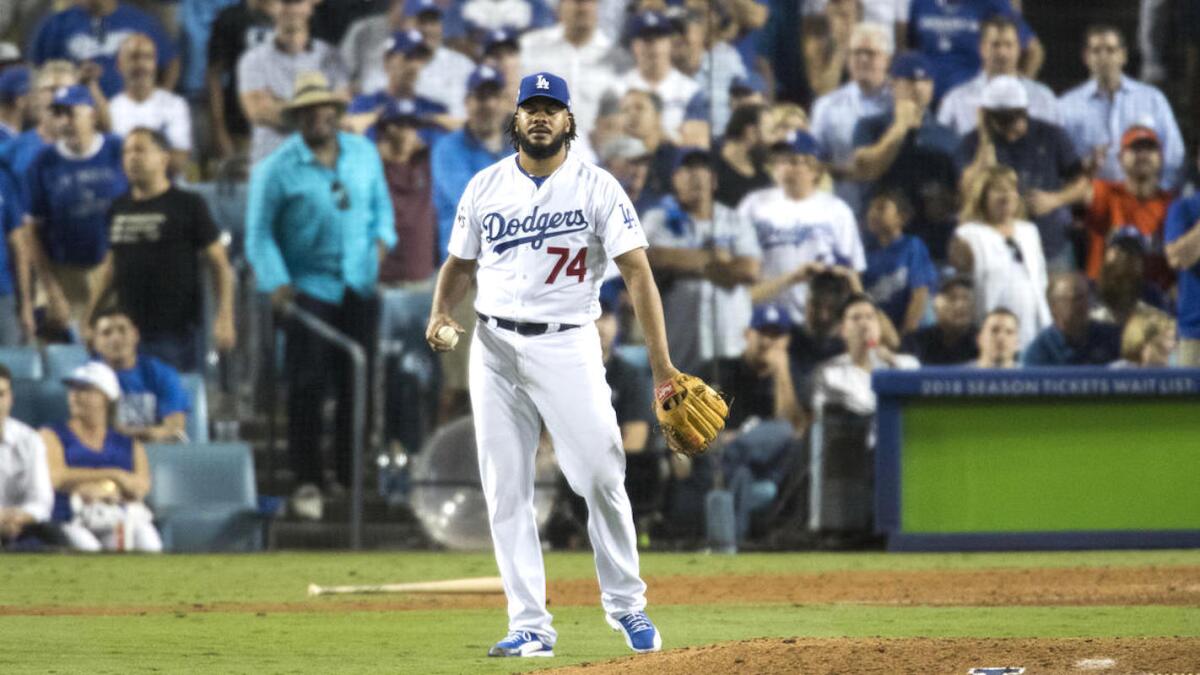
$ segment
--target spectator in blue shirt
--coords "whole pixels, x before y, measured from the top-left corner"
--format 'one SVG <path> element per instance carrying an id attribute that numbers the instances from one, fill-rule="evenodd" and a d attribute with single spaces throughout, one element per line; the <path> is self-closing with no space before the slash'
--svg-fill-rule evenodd
<path id="1" fill-rule="evenodd" d="M 1009 18 L 1017 23 L 1023 54 L 1022 72 L 1026 77 L 1035 78 L 1044 58 L 1044 52 L 1040 42 L 1009 0 L 912 0 L 909 13 L 907 42 L 909 47 L 918 50 L 930 59 L 934 73 L 935 96 L 938 100 L 951 89 L 975 76 L 982 65 L 979 49 L 981 29 L 984 21 L 997 15 Z"/>
<path id="2" fill-rule="evenodd" d="M 100 69 L 100 88 L 109 99 L 122 89 L 122 79 L 116 67 L 116 58 L 121 43 L 133 33 L 143 33 L 151 37 L 157 47 L 158 69 L 162 76 L 163 88 L 173 90 L 179 76 L 179 59 L 174 44 L 159 22 L 151 16 L 118 0 L 80 0 L 76 5 L 49 17 L 40 27 L 31 44 L 30 57 L 34 63 L 40 65 L 51 59 L 67 59 L 78 64 L 95 63 Z"/>
<path id="3" fill-rule="evenodd" d="M 877 193 L 870 203 L 867 214 L 867 229 L 875 240 L 875 245 L 867 250 L 867 268 L 862 278 L 864 289 L 876 302 L 903 336 L 917 330 L 925 313 L 929 298 L 938 280 L 938 273 L 923 242 L 913 235 L 904 233 L 904 227 L 911 216 L 911 207 L 902 193 L 893 190 Z"/>
<path id="4" fill-rule="evenodd" d="M 913 206 L 914 214 L 908 231 L 923 240 L 935 260 L 945 260 L 947 242 L 954 223 L 956 170 L 953 159 L 958 140 L 954 132 L 936 121 L 931 107 L 933 95 L 932 69 L 928 60 L 919 53 L 909 52 L 896 57 L 891 67 L 893 104 L 890 112 L 860 119 L 853 132 L 853 178 L 871 183 L 866 186 L 868 193 L 883 189 L 899 190 Z"/>
<path id="5" fill-rule="evenodd" d="M 13 66 L 0 71 L 0 144 L 10 140 L 18 135 L 29 120 L 28 109 L 28 95 L 30 91 L 30 74 L 29 69 L 23 66 Z"/>
<path id="6" fill-rule="evenodd" d="M 375 293 L 381 259 L 396 243 L 393 212 L 381 159 L 374 145 L 360 136 L 337 131 L 346 101 L 332 91 L 324 74 L 309 71 L 296 79 L 292 101 L 284 108 L 284 115 L 299 129 L 252 171 L 247 208 L 246 254 L 256 274 L 259 290 L 270 293 L 274 307 L 288 313 L 294 305 L 332 325 L 360 344 L 371 355 L 379 316 Z M 288 329 L 285 361 L 289 375 L 288 444 L 299 487 L 292 502 L 297 514 L 320 519 L 323 472 L 320 450 L 323 405 L 328 388 L 337 386 L 335 451 L 338 482 L 350 486 L 353 391 L 349 359 L 294 319 Z"/>
<path id="7" fill-rule="evenodd" d="M 32 89 L 28 102 L 31 127 L 6 142 L 0 142 L 0 163 L 6 164 L 18 178 L 27 176 L 28 169 L 39 153 L 57 140 L 58 132 L 54 117 L 50 111 L 55 92 L 64 87 L 78 84 L 78 75 L 76 67 L 68 61 L 54 60 L 39 67 L 33 76 Z M 22 209 L 28 210 L 28 181 L 19 179 Z"/>
<path id="8" fill-rule="evenodd" d="M 502 90 L 491 78 L 481 77 L 479 68 L 469 80 L 473 85 L 469 90 L 465 100 L 467 116 L 464 127 L 437 140 L 432 149 L 432 175 L 435 207 L 437 212 L 439 235 L 439 264 L 445 260 L 458 202 L 469 180 L 480 170 L 490 165 L 511 152 L 503 137 L 503 130 L 508 111 L 500 95 Z"/>
<path id="9" fill-rule="evenodd" d="M 1191 367 L 1200 366 L 1200 192 L 1189 197 L 1179 199 L 1171 206 L 1166 220 L 1164 234 L 1168 263 L 1178 274 L 1178 323 L 1180 342 L 1180 365 Z"/>
<path id="10" fill-rule="evenodd" d="M 1089 317 L 1089 286 L 1086 277 L 1077 273 L 1059 275 L 1051 282 L 1047 293 L 1053 324 L 1041 332 L 1025 350 L 1023 358 L 1025 366 L 1051 366 L 1106 365 L 1120 358 L 1121 328 L 1115 324 L 1092 321 Z"/>
<path id="11" fill-rule="evenodd" d="M 511 152 L 505 141 L 504 127 L 511 114 L 502 95 L 504 85 L 496 70 L 489 66 L 479 66 L 468 80 L 468 92 L 465 98 L 466 122 L 463 128 L 442 136 L 433 146 L 431 164 L 434 203 L 438 225 L 438 265 L 445 260 L 459 200 L 469 181 L 479 171 Z M 467 369 L 468 345 L 476 317 L 473 308 L 474 288 L 460 304 L 452 316 L 467 332 L 463 337 L 464 343 L 454 350 L 440 354 L 443 376 L 438 419 L 444 421 L 469 410 Z"/>
<path id="12" fill-rule="evenodd" d="M 388 41 L 384 58 L 388 81 L 386 88 L 371 93 L 358 95 L 352 100 L 347 111 L 346 124 L 349 129 L 359 133 L 370 131 L 373 137 L 374 125 L 381 111 L 391 102 L 411 101 L 418 115 L 444 128 L 456 128 L 456 121 L 449 118 L 446 107 L 435 101 L 415 94 L 415 85 L 423 69 L 428 65 L 432 53 L 417 30 L 396 32 Z M 430 134 L 423 132 L 422 137 L 427 144 L 433 140 Z"/>
<path id="13" fill-rule="evenodd" d="M 108 214 L 113 201 L 129 189 L 123 170 L 121 140 L 97 131 L 95 105 L 88 88 L 77 85 L 58 89 L 50 109 L 58 127 L 60 140 L 56 145 L 44 149 L 34 161 L 27 176 L 29 201 L 28 209 L 33 225 L 33 258 L 48 297 L 48 318 L 51 324 L 65 327 L 71 318 L 82 324 L 90 297 L 98 280 L 97 269 L 109 249 Z"/>
<path id="14" fill-rule="evenodd" d="M 92 347 L 99 358 L 115 371 L 120 386 L 121 396 L 118 402 L 114 427 L 119 433 L 144 442 L 173 442 L 186 440 L 185 430 L 188 415 L 191 409 L 189 398 L 177 371 L 169 365 L 151 356 L 139 353 L 140 333 L 128 315 L 121 308 L 112 308 L 95 314 L 91 319 Z"/>
<path id="15" fill-rule="evenodd" d="M 20 344 L 23 337 L 31 341 L 34 337 L 34 324 L 30 286 L 29 262 L 23 225 L 23 212 L 17 179 L 4 164 L 0 162 L 0 346 L 12 346 Z M 16 270 L 17 279 L 13 279 L 12 270 Z"/>
<path id="16" fill-rule="evenodd" d="M 1181 182 L 1185 151 L 1182 136 L 1169 102 L 1159 89 L 1124 75 L 1123 70 L 1127 62 L 1126 44 L 1122 33 L 1115 26 L 1100 25 L 1087 28 L 1084 60 L 1092 76 L 1089 80 L 1064 94 L 1059 101 L 1064 129 L 1080 156 L 1096 155 L 1099 160 L 1096 177 L 1117 182 L 1124 179 L 1119 156 L 1122 136 L 1132 126 L 1146 126 L 1152 129 L 1160 140 L 1163 157 L 1162 188 L 1176 190 Z"/>

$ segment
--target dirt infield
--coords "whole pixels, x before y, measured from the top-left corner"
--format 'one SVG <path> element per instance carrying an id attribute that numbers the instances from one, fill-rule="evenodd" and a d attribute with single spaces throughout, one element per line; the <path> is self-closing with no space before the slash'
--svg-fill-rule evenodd
<path id="1" fill-rule="evenodd" d="M 696 577 L 672 576 L 647 579 L 650 605 L 749 603 L 827 604 L 840 603 L 929 606 L 1200 605 L 1200 566 L 1146 566 L 1128 567 L 1034 568 L 976 570 L 874 571 L 846 571 L 812 574 Z M 325 597 L 303 600 L 304 589 L 298 588 L 296 602 L 272 603 L 233 603 L 84 606 L 55 605 L 33 606 L 0 606 L 0 616 L 29 615 L 124 615 L 209 612 L 291 613 L 309 612 L 398 611 L 424 609 L 504 608 L 504 597 L 497 595 L 401 595 Z M 548 590 L 550 606 L 585 606 L 597 604 L 599 592 L 594 578 L 552 582 Z"/>
<path id="2" fill-rule="evenodd" d="M 845 638 L 813 639 L 790 638 L 786 639 L 758 639 L 693 648 L 681 648 L 659 653 L 551 670 L 560 675 L 600 675 L 635 672 L 651 672 L 661 675 L 704 673 L 857 673 L 966 673 L 975 667 L 1023 667 L 1029 675 L 1041 673 L 1179 673 L 1200 671 L 1200 638 L 1018 639 L 849 639 Z"/>

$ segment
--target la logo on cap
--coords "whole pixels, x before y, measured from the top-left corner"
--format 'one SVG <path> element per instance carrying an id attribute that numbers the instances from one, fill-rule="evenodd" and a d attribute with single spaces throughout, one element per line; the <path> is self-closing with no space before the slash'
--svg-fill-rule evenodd
<path id="1" fill-rule="evenodd" d="M 536 81 L 535 88 L 541 90 L 548 90 L 550 87 L 550 83 L 542 75 L 538 75 Z"/>

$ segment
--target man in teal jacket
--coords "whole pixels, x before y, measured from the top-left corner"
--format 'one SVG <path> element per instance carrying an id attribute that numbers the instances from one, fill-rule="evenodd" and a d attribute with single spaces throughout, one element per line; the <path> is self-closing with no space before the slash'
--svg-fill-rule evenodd
<path id="1" fill-rule="evenodd" d="M 378 311 L 375 292 L 380 260 L 396 243 L 394 218 L 380 156 L 367 139 L 338 131 L 339 120 L 346 107 L 345 100 L 332 92 L 323 74 L 306 72 L 297 78 L 294 97 L 284 111 L 299 130 L 256 167 L 252 174 L 247 211 L 246 250 L 260 290 L 271 294 L 272 304 L 285 313 L 293 304 L 321 318 L 356 341 L 370 354 L 374 345 Z M 336 470 L 339 483 L 349 487 L 351 475 L 351 425 L 352 383 L 350 365 L 342 353 L 293 320 L 287 327 L 286 367 L 290 378 L 288 402 L 288 446 L 299 487 L 293 497 L 293 510 L 300 516 L 318 520 L 322 516 L 321 407 L 328 389 L 335 386 L 337 409 L 335 433 Z"/>

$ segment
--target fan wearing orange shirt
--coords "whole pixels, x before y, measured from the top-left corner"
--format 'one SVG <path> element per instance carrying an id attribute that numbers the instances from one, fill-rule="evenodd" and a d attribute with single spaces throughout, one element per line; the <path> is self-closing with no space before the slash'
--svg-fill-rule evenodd
<path id="1" fill-rule="evenodd" d="M 1086 271 L 1089 278 L 1094 281 L 1098 279 L 1109 239 L 1118 232 L 1134 227 L 1141 234 L 1146 252 L 1146 276 L 1163 290 L 1168 290 L 1174 278 L 1165 262 L 1162 243 L 1162 229 L 1172 195 L 1159 187 L 1163 161 L 1160 141 L 1153 130 L 1142 126 L 1132 126 L 1122 135 L 1119 159 L 1124 175 L 1123 181 L 1093 180 L 1090 185 L 1085 220 L 1088 236 Z"/>

